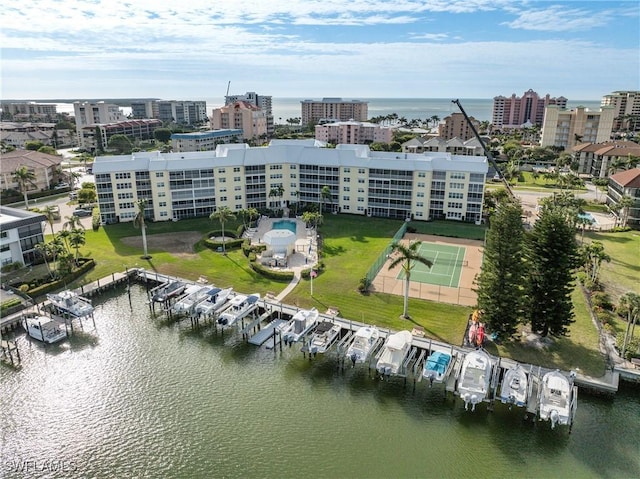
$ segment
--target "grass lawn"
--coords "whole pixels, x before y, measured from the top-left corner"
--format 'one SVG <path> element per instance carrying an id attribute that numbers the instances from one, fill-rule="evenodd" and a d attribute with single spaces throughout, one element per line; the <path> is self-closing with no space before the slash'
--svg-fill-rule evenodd
<path id="1" fill-rule="evenodd" d="M 309 280 L 302 280 L 286 299 L 285 303 L 307 308 L 314 306 L 324 312 L 330 307 L 339 309 L 342 317 L 397 330 L 422 326 L 427 336 L 456 345 L 461 344 L 470 308 L 409 298 L 410 320 L 400 319 L 403 308 L 403 297 L 377 293 L 363 296 L 357 289 L 359 282 L 402 224 L 400 220 L 341 215 L 326 215 L 320 232 L 323 243 L 323 260 L 326 270 L 313 280 L 313 297 Z M 95 258 L 97 267 L 74 285 L 85 284 L 126 268 L 140 267 L 193 280 L 203 275 L 218 286 L 233 286 L 236 290 L 249 293 L 280 292 L 287 284 L 266 279 L 254 273 L 240 250 L 229 251 L 227 256 L 212 251 L 197 243 L 194 254 L 177 256 L 163 251 L 150 250 L 151 260 L 142 260 L 142 249 L 127 246 L 120 239 L 131 236 L 140 236 L 140 231 L 129 222 L 87 232 L 82 254 Z M 605 364 L 598 348 L 598 333 L 592 322 L 580 289 L 573 292 L 576 322 L 572 325 L 570 336 L 558 339 L 547 350 L 541 351 L 515 343 L 489 346 L 490 352 L 522 361 L 565 370 L 579 368 L 583 373 L 594 376 L 603 375 Z M 637 279 L 640 275 L 640 267 L 635 260 L 640 252 L 640 236 L 638 232 L 616 233 L 586 232 L 585 238 L 601 240 L 613 262 L 603 265 L 602 280 L 623 292 L 630 289 L 640 292 Z M 421 233 L 479 239 L 484 238 L 485 227 L 451 222 L 415 222 L 411 224 Z M 207 232 L 220 229 L 219 223 L 203 218 L 172 222 L 148 223 L 147 235 L 197 231 L 204 237 Z M 224 226 L 227 231 L 235 230 L 236 223 L 230 222 Z"/>

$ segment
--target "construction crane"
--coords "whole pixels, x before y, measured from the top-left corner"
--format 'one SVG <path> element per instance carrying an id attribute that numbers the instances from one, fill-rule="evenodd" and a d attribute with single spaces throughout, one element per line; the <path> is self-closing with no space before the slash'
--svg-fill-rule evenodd
<path id="1" fill-rule="evenodd" d="M 505 188 L 511 197 L 514 198 L 515 196 L 512 190 L 511 186 L 499 168 L 491 152 L 486 145 L 478 133 L 475 127 L 471 121 L 469 117 L 463 108 L 459 100 L 457 99 L 451 101 L 456 104 L 465 118 L 470 128 L 481 145 L 484 151 L 487 158 L 505 187 Z"/>
<path id="2" fill-rule="evenodd" d="M 228 84 L 226 92 L 225 98 L 224 100 L 226 105 L 228 99 L 230 86 L 231 81 L 228 81 Z"/>

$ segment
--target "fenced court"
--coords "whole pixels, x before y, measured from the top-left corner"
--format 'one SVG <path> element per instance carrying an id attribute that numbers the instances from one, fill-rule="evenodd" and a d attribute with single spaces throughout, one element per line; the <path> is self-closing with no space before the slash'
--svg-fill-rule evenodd
<path id="1" fill-rule="evenodd" d="M 431 269 L 419 263 L 412 269 L 410 282 L 409 297 L 412 297 L 468 306 L 475 306 L 477 297 L 472 288 L 475 276 L 480 272 L 483 253 L 483 245 L 482 241 L 409 233 L 403 237 L 402 242 L 408 246 L 411 241 L 419 240 L 423 242 L 419 253 L 434 263 Z M 371 286 L 372 290 L 391 294 L 404 295 L 404 274 L 400 265 L 391 270 L 387 269 L 392 260 L 391 256 L 380 269 Z"/>

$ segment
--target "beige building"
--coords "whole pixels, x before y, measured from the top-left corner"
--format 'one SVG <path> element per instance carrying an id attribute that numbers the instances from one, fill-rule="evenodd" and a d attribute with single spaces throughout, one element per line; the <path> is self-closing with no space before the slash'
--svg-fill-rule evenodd
<path id="1" fill-rule="evenodd" d="M 313 123 L 318 123 L 336 121 L 347 121 L 351 120 L 360 121 L 366 121 L 368 118 L 368 102 L 357 100 L 343 100 L 340 98 L 324 98 L 320 101 L 312 100 L 305 100 L 301 101 L 301 122 L 303 126 Z"/>
<path id="2" fill-rule="evenodd" d="M 610 140 L 615 113 L 614 107 L 609 106 L 601 107 L 600 111 L 592 111 L 584 107 L 578 107 L 572 110 L 568 110 L 552 105 L 546 108 L 544 121 L 541 134 L 540 146 L 547 147 L 554 146 L 563 148 L 567 150 L 583 142 L 600 143 Z"/>
<path id="3" fill-rule="evenodd" d="M 331 201 L 324 201 L 326 211 L 390 218 L 424 220 L 445 218 L 469 222 L 480 221 L 488 165 L 485 157 L 457 156 L 446 153 L 413 154 L 372 151 L 365 145 L 338 145 L 334 148 L 323 148 L 314 140 L 273 140 L 267 147 L 250 147 L 245 144 L 219 145 L 215 152 L 162 153 L 156 152 L 140 152 L 124 156 L 99 156 L 93 166 L 102 220 L 106 223 L 132 221 L 137 214 L 136 203 L 140 198 L 149 199 L 147 218 L 159 221 L 208 216 L 219 207 L 227 207 L 234 211 L 250 208 L 262 209 L 274 206 L 268 193 L 279 186 L 283 188 L 282 203 L 320 204 L 320 191 L 326 186 L 331 192 Z"/>
<path id="4" fill-rule="evenodd" d="M 250 140 L 258 140 L 267 138 L 267 113 L 257 106 L 244 101 L 238 101 L 214 110 L 210 119 L 213 130 L 242 130 L 244 138 Z"/>
<path id="5" fill-rule="evenodd" d="M 49 189 L 56 185 L 60 182 L 65 180 L 61 174 L 61 164 L 63 160 L 62 156 L 51 155 L 34 151 L 17 149 L 13 151 L 4 153 L 0 158 L 0 190 L 12 189 L 19 192 L 19 184 L 13 180 L 13 173 L 23 166 L 27 167 L 35 176 L 34 184 L 26 184 L 27 191 L 40 191 Z"/>
<path id="6" fill-rule="evenodd" d="M 465 141 L 475 137 L 473 132 L 462 113 L 453 113 L 443 119 L 438 126 L 438 135 L 442 138 L 446 140 L 457 138 L 460 140 Z M 479 128 L 479 122 L 472 117 L 469 117 L 477 131 Z"/>
<path id="7" fill-rule="evenodd" d="M 383 127 L 377 124 L 367 122 L 348 121 L 342 122 L 329 123 L 315 126 L 315 139 L 323 142 L 335 144 L 353 144 L 390 143 L 393 139 L 393 129 L 389 127 Z"/>
<path id="8" fill-rule="evenodd" d="M 89 150 L 92 148 L 84 142 L 87 135 L 83 134 L 83 129 L 101 124 L 109 124 L 127 120 L 123 112 L 118 105 L 106 103 L 103 101 L 98 102 L 74 102 L 74 111 L 79 148 Z"/>
<path id="9" fill-rule="evenodd" d="M 616 91 L 608 95 L 603 96 L 600 106 L 610 106 L 614 108 L 614 118 L 613 131 L 623 130 L 640 131 L 640 91 Z"/>
<path id="10" fill-rule="evenodd" d="M 572 155 L 574 160 L 578 165 L 578 173 L 587 174 L 597 178 L 601 178 L 609 176 L 624 167 L 615 168 L 623 162 L 625 162 L 631 157 L 636 157 L 640 158 L 640 145 L 636 143 L 628 141 L 608 141 L 603 143 L 582 143 L 572 148 Z"/>
<path id="11" fill-rule="evenodd" d="M 492 127 L 495 129 L 509 129 L 520 128 L 526 124 L 542 126 L 544 118 L 544 111 L 547 106 L 552 105 L 556 105 L 561 108 L 565 108 L 568 100 L 564 97 L 553 98 L 548 94 L 541 98 L 534 90 L 530 89 L 520 97 L 516 97 L 515 93 L 508 97 L 500 96 L 494 97 L 492 119 Z"/>
<path id="12" fill-rule="evenodd" d="M 2 110 L 2 119 L 6 120 L 23 121 L 35 120 L 40 121 L 50 121 L 55 120 L 57 112 L 57 108 L 56 104 L 50 104 L 30 102 L 2 102 L 0 106 Z"/>

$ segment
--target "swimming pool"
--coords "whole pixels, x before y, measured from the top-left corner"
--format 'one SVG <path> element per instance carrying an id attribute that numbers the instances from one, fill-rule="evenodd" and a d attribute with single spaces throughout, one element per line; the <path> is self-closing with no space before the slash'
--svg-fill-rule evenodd
<path id="1" fill-rule="evenodd" d="M 588 221 L 592 224 L 598 224 L 597 220 L 593 217 L 594 216 L 587 212 L 586 213 L 582 213 L 578 214 L 578 217 L 584 219 Z"/>
<path id="2" fill-rule="evenodd" d="M 278 220 L 280 221 L 275 221 L 272 226 L 272 229 L 285 229 L 290 231 L 294 233 L 295 235 L 297 232 L 297 227 L 296 222 L 288 220 Z"/>

